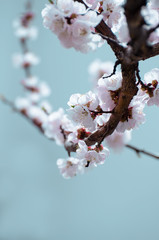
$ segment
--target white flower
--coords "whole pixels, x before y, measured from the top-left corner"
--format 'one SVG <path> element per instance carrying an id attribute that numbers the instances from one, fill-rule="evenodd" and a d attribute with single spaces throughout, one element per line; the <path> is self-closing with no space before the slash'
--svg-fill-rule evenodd
<path id="1" fill-rule="evenodd" d="M 103 8 L 102 16 L 103 14 L 104 18 L 104 19 L 110 28 L 115 28 L 112 30 L 116 30 L 117 26 L 118 27 L 120 20 L 120 19 L 122 16 L 122 11 L 123 11 L 121 7 L 121 5 L 123 2 L 123 0 L 119 1 L 105 0 L 103 2 L 102 8 Z"/>
<path id="2" fill-rule="evenodd" d="M 30 119 L 35 120 L 39 120 L 37 121 L 42 123 L 41 124 L 45 122 L 45 120 L 46 122 L 48 117 L 47 115 L 41 108 L 37 106 L 31 105 L 27 110 L 27 115 Z"/>
<path id="3" fill-rule="evenodd" d="M 50 114 L 52 111 L 52 107 L 49 102 L 45 100 L 44 102 L 43 100 L 40 104 L 41 109 L 48 114 Z"/>
<path id="4" fill-rule="evenodd" d="M 49 138 L 54 139 L 58 145 L 62 145 L 64 142 L 64 136 L 62 132 L 63 131 L 72 131 L 74 127 L 71 122 L 64 113 L 64 111 L 61 107 L 58 111 L 54 112 L 49 115 L 48 116 L 47 120 L 43 125 L 42 127 L 46 136 Z"/>
<path id="5" fill-rule="evenodd" d="M 83 171 L 82 170 L 83 167 L 81 163 L 83 162 L 77 158 L 75 158 L 71 157 L 66 160 L 62 159 L 58 159 L 57 161 L 57 165 L 60 171 L 60 172 L 64 178 L 68 179 L 75 176 Z"/>
<path id="6" fill-rule="evenodd" d="M 112 134 L 105 139 L 106 143 L 108 146 L 109 147 L 116 151 L 121 150 L 125 145 L 126 144 L 131 140 L 131 131 L 125 131 L 122 133 L 115 130 Z"/>
<path id="7" fill-rule="evenodd" d="M 116 129 L 119 132 L 124 132 L 126 130 L 132 130 L 130 129 L 137 128 L 141 123 L 142 125 L 145 121 L 145 113 L 144 115 L 143 110 L 145 106 L 144 102 L 139 101 L 134 98 L 131 102 L 128 108 L 128 111 L 126 115 L 123 120 L 120 121 Z"/>
<path id="8" fill-rule="evenodd" d="M 159 69 L 157 68 L 152 69 L 149 73 L 148 71 L 144 76 L 144 79 L 145 83 L 149 85 L 151 84 L 150 89 L 152 89 L 151 94 L 153 95 L 147 94 L 145 95 L 147 95 L 146 100 L 147 98 L 147 105 L 150 106 L 155 105 L 159 106 L 159 83 L 158 85 L 159 79 Z"/>
<path id="9" fill-rule="evenodd" d="M 117 72 L 116 74 L 108 78 L 103 78 L 103 77 L 98 80 L 98 89 L 97 87 L 98 96 L 100 100 L 100 105 L 101 107 L 104 111 L 111 110 L 114 108 L 117 102 L 118 98 L 118 92 L 120 89 L 122 82 L 122 77 L 121 72 Z M 104 77 L 106 76 L 105 74 Z"/>
<path id="10" fill-rule="evenodd" d="M 94 121 L 95 121 L 96 127 L 97 128 L 100 126 L 102 126 L 109 120 L 110 114 L 104 114 L 100 115 L 97 115 Z"/>
<path id="11" fill-rule="evenodd" d="M 50 87 L 44 82 L 41 82 L 39 85 L 39 93 L 41 96 L 42 97 L 48 97 L 50 95 L 51 91 Z"/>
<path id="12" fill-rule="evenodd" d="M 69 106 L 74 108 L 75 106 L 80 105 L 86 106 L 89 110 L 95 110 L 99 104 L 99 101 L 97 95 L 91 91 L 90 91 L 85 94 L 75 94 L 71 95 L 70 100 L 69 98 L 68 104 Z"/>
<path id="13" fill-rule="evenodd" d="M 114 66 L 112 62 L 102 62 L 102 61 L 98 59 L 94 61 L 90 64 L 90 65 L 88 69 L 88 73 L 89 71 L 91 82 L 92 80 L 95 84 L 96 85 L 98 80 L 105 74 L 105 76 L 106 76 L 110 75 L 113 71 L 113 66 Z"/>
<path id="14" fill-rule="evenodd" d="M 25 54 L 14 54 L 13 57 L 13 62 L 15 67 L 27 67 L 31 65 L 37 65 L 39 62 L 39 58 L 37 56 L 30 52 L 26 52 Z"/>
<path id="15" fill-rule="evenodd" d="M 34 76 L 29 76 L 31 77 L 28 77 L 22 80 L 22 85 L 23 83 L 24 87 L 29 88 L 33 88 L 37 87 L 38 83 L 38 78 Z"/>
<path id="16" fill-rule="evenodd" d="M 108 78 L 105 78 L 103 79 L 105 84 L 106 88 L 111 91 L 115 91 L 119 89 L 121 86 L 122 80 L 122 76 L 121 72 L 117 72 L 117 73 Z M 108 75 L 106 74 L 105 73 L 103 77 L 105 77 Z"/>
<path id="17" fill-rule="evenodd" d="M 90 130 L 94 130 L 95 125 L 94 124 L 93 119 L 91 116 L 91 111 L 95 110 L 98 106 L 99 105 L 99 101 L 96 94 L 90 91 L 88 93 L 81 95 L 83 94 L 73 94 L 70 98 L 68 102 L 68 104 L 70 107 L 70 109 L 68 111 L 70 114 L 73 121 L 82 125 Z"/>
<path id="18" fill-rule="evenodd" d="M 105 159 L 109 154 L 109 150 L 107 148 L 103 148 L 103 150 L 99 151 L 89 148 L 87 146 L 84 141 L 80 140 L 78 144 L 79 147 L 76 152 L 77 153 L 77 157 L 82 160 L 85 161 L 85 164 L 89 164 L 89 166 L 91 166 L 95 167 L 99 164 L 100 165 L 104 163 Z"/>
<path id="19" fill-rule="evenodd" d="M 92 129 L 93 131 L 95 126 L 92 118 L 90 112 L 87 107 L 79 105 L 76 105 L 75 107 L 68 110 L 68 114 L 69 113 L 71 118 L 75 123 L 80 124 L 85 127 L 92 131 Z"/>
<path id="20" fill-rule="evenodd" d="M 30 102 L 28 98 L 17 97 L 15 100 L 15 104 L 14 102 L 16 109 L 18 109 L 20 111 L 25 110 L 29 108 L 31 103 Z"/>
<path id="21" fill-rule="evenodd" d="M 15 34 L 16 36 L 21 39 L 30 39 L 35 40 L 37 38 L 38 32 L 37 28 L 35 27 L 28 27 L 20 26 L 16 29 Z"/>
<path id="22" fill-rule="evenodd" d="M 23 80 L 22 81 L 23 86 L 28 90 L 27 93 L 27 98 L 33 103 L 37 103 L 42 99 L 40 98 L 48 97 L 50 95 L 51 91 L 49 87 L 45 82 L 41 82 L 39 83 L 37 78 L 32 76 L 30 77 L 29 77 Z"/>
<path id="23" fill-rule="evenodd" d="M 127 23 L 125 15 L 123 15 L 121 20 L 122 24 L 120 24 L 118 31 L 118 37 L 120 41 L 120 42 L 124 43 L 128 43 L 130 41 L 130 37 Z"/>

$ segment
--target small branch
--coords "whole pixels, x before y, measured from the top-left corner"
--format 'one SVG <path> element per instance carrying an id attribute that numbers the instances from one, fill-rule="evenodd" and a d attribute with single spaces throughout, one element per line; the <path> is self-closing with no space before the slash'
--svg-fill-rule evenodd
<path id="1" fill-rule="evenodd" d="M 128 44 L 132 46 L 134 55 L 140 55 L 140 53 L 144 53 L 148 51 L 149 50 L 147 42 L 148 35 L 147 37 L 147 31 L 144 26 L 145 25 L 145 21 L 141 13 L 141 10 L 143 6 L 146 6 L 147 2 L 147 0 L 140 0 L 136 1 L 132 0 L 127 0 L 124 6 L 125 14 L 128 26 L 129 32 L 131 39 L 130 43 Z"/>
<path id="2" fill-rule="evenodd" d="M 33 0 L 28 0 L 26 3 L 26 10 L 29 11 L 32 9 L 32 4 Z"/>
<path id="3" fill-rule="evenodd" d="M 135 151 L 138 156 L 140 156 L 141 153 L 154 158 L 159 160 L 159 156 L 153 154 L 144 150 L 138 148 L 128 144 L 127 144 L 124 146 L 130 149 Z"/>
<path id="4" fill-rule="evenodd" d="M 151 46 L 151 51 L 150 51 L 145 54 L 142 54 L 139 58 L 138 56 L 138 61 L 142 61 L 141 60 L 143 61 L 152 57 L 154 57 L 158 55 L 159 55 L 159 42 Z"/>
<path id="5" fill-rule="evenodd" d="M 5 97 L 4 95 L 0 94 L 0 99 L 3 103 L 7 105 L 14 111 L 19 112 L 18 110 L 13 103 L 14 102 L 12 102 Z"/>
<path id="6" fill-rule="evenodd" d="M 148 30 L 148 36 L 158 28 L 159 28 L 159 24 L 156 24 L 158 25 Z"/>
<path id="7" fill-rule="evenodd" d="M 138 65 L 139 65 L 137 62 L 136 72 L 136 76 L 138 80 L 137 85 L 140 83 L 142 87 L 147 88 L 147 86 L 142 82 L 139 72 L 140 74 L 140 71 Z"/>
<path id="8" fill-rule="evenodd" d="M 19 111 L 16 107 L 13 102 L 9 100 L 1 94 L 0 95 L 0 99 L 3 103 L 7 105 L 15 112 L 19 114 L 24 117 L 26 118 L 24 119 L 26 119 L 40 130 L 41 133 L 44 133 L 44 131 L 42 127 L 40 122 L 36 119 L 31 119 L 27 116 L 25 111 Z"/>
<path id="9" fill-rule="evenodd" d="M 108 78 L 114 75 L 115 75 L 116 71 L 118 65 L 122 63 L 121 62 L 120 60 L 117 60 L 115 63 L 113 70 L 113 72 L 109 75 L 105 77 L 103 77 L 103 79 Z"/>
<path id="10" fill-rule="evenodd" d="M 115 38 L 115 39 L 109 36 L 106 36 L 106 35 L 99 32 L 96 34 L 100 35 L 103 39 L 105 39 L 112 49 L 115 54 L 115 55 L 119 61 L 122 61 L 125 56 L 124 57 L 126 50 L 126 48 L 121 45 L 119 41 Z"/>
<path id="11" fill-rule="evenodd" d="M 99 114 L 103 113 L 110 114 L 108 113 L 113 113 L 113 110 L 109 111 L 104 111 L 102 110 L 98 111 L 90 110 L 91 113 Z"/>

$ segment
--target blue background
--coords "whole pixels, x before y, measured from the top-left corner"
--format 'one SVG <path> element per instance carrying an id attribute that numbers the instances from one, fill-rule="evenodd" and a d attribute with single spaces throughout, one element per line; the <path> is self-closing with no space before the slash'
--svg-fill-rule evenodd
<path id="1" fill-rule="evenodd" d="M 65 158 L 67 154 L 62 147 L 58 147 L 54 142 L 49 141 L 22 117 L 14 112 L 8 107 L 0 103 L 0 230 L 0 240 L 83 240 L 105 239 L 110 240 L 140 240 L 159 239 L 159 161 L 143 155 L 139 159 L 135 153 L 127 149 L 119 154 L 111 154 L 104 165 L 90 171 L 86 174 L 69 180 L 62 179 L 56 165 L 57 158 L 61 157 Z M 35 22 L 39 29 L 39 36 L 37 41 L 29 43 L 31 48 L 41 59 L 41 63 L 32 70 L 40 79 L 45 81 L 51 86 L 52 92 L 50 99 L 55 111 L 60 107 L 67 108 L 67 101 L 72 93 L 84 93 L 90 89 L 91 85 L 88 81 L 87 67 L 94 59 L 99 58 L 104 61 L 114 59 L 113 53 L 106 45 L 95 52 L 86 55 L 62 47 L 56 37 L 42 26 L 41 12 L 47 0 L 34 1 L 34 7 L 37 17 Z M 13 34 L 12 21 L 23 11 L 24 1 L 18 0 L 0 0 L 0 27 L 1 31 L 0 44 L 1 48 L 0 55 L 0 91 L 12 101 L 17 96 L 23 94 L 19 81 L 25 76 L 22 70 L 13 68 L 11 58 L 14 53 L 20 51 L 18 40 Z M 159 111 L 157 107 L 145 108 L 146 116 L 146 123 L 133 132 L 132 144 L 155 153 L 159 153 Z M 141 63 L 141 75 L 155 67 L 159 67 L 157 57 Z"/>

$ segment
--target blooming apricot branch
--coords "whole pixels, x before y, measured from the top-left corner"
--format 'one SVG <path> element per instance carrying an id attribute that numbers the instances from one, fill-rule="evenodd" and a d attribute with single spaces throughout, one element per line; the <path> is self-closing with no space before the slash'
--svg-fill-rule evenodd
<path id="1" fill-rule="evenodd" d="M 40 83 L 31 73 L 31 66 L 38 64 L 38 58 L 28 50 L 27 41 L 36 37 L 36 30 L 30 24 L 33 18 L 33 14 L 28 10 L 16 25 L 16 34 L 22 45 L 23 55 L 16 55 L 15 63 L 25 70 L 26 78 L 21 82 L 26 92 L 26 97 L 16 99 L 13 107 L 36 125 L 46 137 L 53 140 L 59 145 L 64 146 L 68 153 L 68 159 L 58 159 L 57 164 L 61 173 L 65 178 L 69 178 L 83 172 L 90 167 L 95 167 L 104 163 L 109 154 L 109 148 L 117 150 L 121 149 L 125 146 L 133 150 L 137 153 L 142 153 L 158 159 L 159 157 L 157 156 L 129 145 L 132 130 L 143 124 L 145 120 L 144 107 L 154 105 L 159 106 L 159 69 L 155 68 L 144 75 L 144 79 L 141 79 L 139 72 L 139 62 L 159 54 L 159 4 L 157 0 L 152 0 L 148 2 L 144 0 L 135 1 L 131 0 L 127 0 L 125 3 L 121 0 L 105 0 L 101 1 L 93 0 L 58 0 L 54 1 L 50 1 L 42 11 L 43 22 L 44 26 L 52 31 L 59 39 L 62 45 L 67 48 L 73 48 L 80 52 L 87 53 L 101 47 L 106 43 L 110 46 L 116 57 L 116 63 L 95 61 L 89 67 L 90 76 L 94 84 L 94 89 L 84 94 L 77 93 L 70 96 L 68 103 L 69 108 L 66 115 L 62 107 L 58 111 L 52 112 L 49 104 L 40 101 L 45 97 L 49 95 L 50 91 L 45 83 Z M 121 65 L 121 71 L 116 68 Z M 103 147 L 106 143 L 107 147 Z"/>

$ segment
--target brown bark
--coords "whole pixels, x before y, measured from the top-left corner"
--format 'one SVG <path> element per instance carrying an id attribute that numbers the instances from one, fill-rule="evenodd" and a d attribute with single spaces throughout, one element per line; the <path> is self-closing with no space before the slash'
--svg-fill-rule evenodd
<path id="1" fill-rule="evenodd" d="M 126 110 L 127 110 L 130 103 L 133 97 L 133 96 L 137 94 L 136 77 L 135 78 L 136 65 L 137 64 L 133 65 L 122 64 L 121 66 L 122 68 L 122 74 L 123 78 L 121 90 L 118 102 L 115 108 L 108 121 L 99 129 L 86 138 L 85 141 L 88 146 L 90 146 L 96 143 L 101 143 L 102 140 L 106 137 L 112 134 L 113 132 L 116 128 Z"/>

